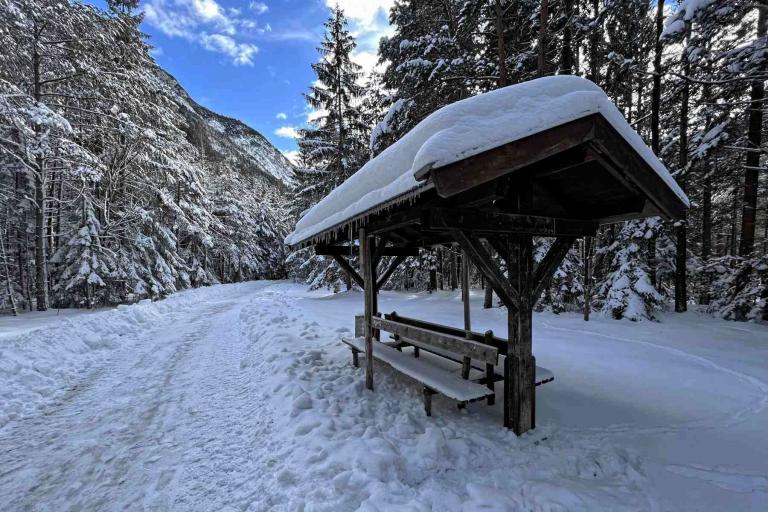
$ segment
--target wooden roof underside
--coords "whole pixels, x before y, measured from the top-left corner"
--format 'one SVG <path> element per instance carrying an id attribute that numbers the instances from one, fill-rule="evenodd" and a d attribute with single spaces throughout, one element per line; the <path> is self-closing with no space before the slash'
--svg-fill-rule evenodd
<path id="1" fill-rule="evenodd" d="M 297 244 L 295 248 L 321 244 L 339 244 L 357 238 L 357 228 L 365 227 L 368 233 L 386 237 L 392 245 L 404 247 L 426 247 L 453 242 L 450 229 L 459 225 L 469 227 L 480 234 L 525 232 L 543 236 L 583 236 L 595 230 L 598 225 L 657 215 L 670 219 L 681 218 L 686 205 L 601 115 L 595 114 L 576 120 L 437 169 L 423 171 L 418 178 L 425 179 L 427 186 L 418 194 L 407 201 L 360 215 Z M 525 211 L 520 211 L 509 203 L 516 189 L 524 185 L 532 191 L 532 201 Z"/>

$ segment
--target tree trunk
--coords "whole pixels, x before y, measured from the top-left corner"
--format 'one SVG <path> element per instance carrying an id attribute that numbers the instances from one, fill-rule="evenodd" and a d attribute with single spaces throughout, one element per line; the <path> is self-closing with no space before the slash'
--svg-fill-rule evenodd
<path id="1" fill-rule="evenodd" d="M 653 72 L 653 82 L 651 102 L 651 148 L 658 157 L 660 150 L 660 137 L 659 133 L 660 127 L 660 111 L 661 89 L 662 65 L 662 43 L 660 39 L 664 24 L 664 0 L 657 0 L 656 25 L 656 35 L 654 51 Z"/>
<path id="2" fill-rule="evenodd" d="M 574 74 L 575 61 L 573 47 L 573 36 L 572 25 L 574 16 L 573 15 L 573 0 L 563 0 L 563 7 L 566 19 L 563 29 L 562 47 L 561 50 L 560 74 Z"/>
<path id="3" fill-rule="evenodd" d="M 760 148 L 762 135 L 764 88 L 764 82 L 761 78 L 752 82 L 748 112 L 747 149 L 745 165 L 742 207 L 741 238 L 739 248 L 739 254 L 745 257 L 750 256 L 754 249 L 756 225 L 756 217 L 758 193 L 758 183 L 760 160 Z M 766 36 L 766 8 L 760 8 L 757 23 L 757 36 L 759 40 Z"/>
<path id="4" fill-rule="evenodd" d="M 498 82 L 498 87 L 504 87 L 509 85 L 506 61 L 506 45 L 504 35 L 504 31 L 503 8 L 501 4 L 501 0 L 495 0 L 494 8 L 495 10 L 495 27 L 497 39 L 497 61 L 499 73 Z"/>
<path id="5" fill-rule="evenodd" d="M 675 312 L 687 312 L 687 214 L 683 212 L 683 216 L 676 226 L 676 242 L 675 293 Z M 677 182 L 684 191 L 688 164 L 688 135 L 689 115 L 690 81 L 683 80 L 681 95 L 679 134 L 679 168 Z M 687 38 L 681 56 L 682 72 L 684 76 L 690 75 L 690 62 L 688 57 Z"/>
<path id="6" fill-rule="evenodd" d="M 590 43 L 589 65 L 590 69 L 590 78 L 594 83 L 599 84 L 599 46 L 600 40 L 599 25 L 596 25 L 589 37 Z M 599 4 L 600 0 L 592 0 L 593 13 L 596 21 L 600 11 Z"/>
<path id="7" fill-rule="evenodd" d="M 36 158 L 36 173 L 34 178 L 35 190 L 35 266 L 36 274 L 35 286 L 37 311 L 46 311 L 48 307 L 48 296 L 46 240 L 45 211 L 46 173 L 46 163 L 43 157 L 39 155 Z M 39 102 L 41 97 L 40 56 L 38 51 L 36 42 L 33 51 L 34 99 Z M 37 124 L 34 131 L 39 132 L 40 128 Z"/>
<path id="8" fill-rule="evenodd" d="M 11 281 L 11 276 L 7 258 L 7 254 L 5 248 L 5 241 L 4 239 L 8 232 L 7 229 L 0 233 L 0 258 L 2 258 L 4 269 L 4 275 L 6 283 L 6 291 L 12 315 L 17 317 L 18 313 Z"/>
<path id="9" fill-rule="evenodd" d="M 547 39 L 546 35 L 548 28 L 548 0 L 541 0 L 540 21 L 538 39 L 537 77 L 542 77 L 547 74 L 546 57 L 546 51 Z"/>
<path id="10" fill-rule="evenodd" d="M 584 238 L 584 249 L 583 260 L 584 264 L 583 283 L 584 296 L 583 313 L 583 317 L 584 321 L 589 321 L 591 309 L 592 283 L 592 261 L 594 246 L 594 238 L 589 236 Z"/>

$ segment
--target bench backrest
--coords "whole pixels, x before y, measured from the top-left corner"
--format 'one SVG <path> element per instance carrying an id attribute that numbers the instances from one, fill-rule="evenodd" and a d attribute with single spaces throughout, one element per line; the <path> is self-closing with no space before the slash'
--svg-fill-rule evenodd
<path id="1" fill-rule="evenodd" d="M 470 358 L 492 364 L 498 364 L 498 349 L 494 347 L 456 336 L 438 332 L 378 317 L 372 317 L 372 328 L 392 333 L 418 345 L 424 345 Z"/>
<path id="2" fill-rule="evenodd" d="M 464 329 L 457 328 L 413 318 L 403 316 L 394 311 L 383 316 L 387 319 L 425 329 L 446 334 L 450 334 L 462 338 L 467 338 L 480 343 L 492 346 L 498 349 L 500 355 L 506 355 L 508 344 L 506 340 L 497 337 L 493 335 L 493 331 L 487 331 L 483 333 L 470 331 L 468 336 Z"/>

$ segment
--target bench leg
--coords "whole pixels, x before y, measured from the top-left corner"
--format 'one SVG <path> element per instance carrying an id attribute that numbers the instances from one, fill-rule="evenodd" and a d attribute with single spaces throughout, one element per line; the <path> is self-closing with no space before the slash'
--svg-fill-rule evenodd
<path id="1" fill-rule="evenodd" d="M 353 349 L 352 352 L 352 359 L 354 367 L 359 367 L 359 359 L 358 355 L 359 353 L 358 351 Z"/>
<path id="2" fill-rule="evenodd" d="M 494 365 L 487 363 L 486 366 L 486 384 L 489 389 L 495 393 L 495 372 Z M 489 395 L 487 398 L 487 405 L 494 405 L 495 401 L 495 395 Z"/>
<path id="3" fill-rule="evenodd" d="M 414 347 L 414 357 L 419 359 L 420 351 L 419 347 Z"/>
<path id="4" fill-rule="evenodd" d="M 461 377 L 466 380 L 469 378 L 469 375 L 471 367 L 471 358 L 465 356 L 462 360 Z"/>
<path id="5" fill-rule="evenodd" d="M 432 415 L 432 399 L 433 391 L 425 386 L 423 389 L 424 406 L 426 415 L 430 418 Z"/>
<path id="6" fill-rule="evenodd" d="M 463 401 L 461 401 L 457 403 L 457 406 L 458 410 L 463 410 L 466 408 L 467 404 L 467 402 Z"/>

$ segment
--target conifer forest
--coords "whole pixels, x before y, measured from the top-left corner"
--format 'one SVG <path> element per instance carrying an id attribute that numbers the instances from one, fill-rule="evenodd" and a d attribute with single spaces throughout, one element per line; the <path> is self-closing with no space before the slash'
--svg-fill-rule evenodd
<path id="1" fill-rule="evenodd" d="M 764 167 L 764 84 L 767 69 L 766 6 L 762 0 L 653 1 L 645 0 L 398 0 L 389 12 L 391 34 L 380 39 L 376 69 L 367 73 L 351 58 L 357 43 L 341 8 L 331 9 L 312 69 L 317 78 L 303 99 L 318 114 L 298 132 L 298 157 L 292 165 L 256 131 L 198 105 L 150 55 L 151 44 L 140 30 L 143 14 L 137 0 L 110 0 L 105 10 L 78 2 L 0 0 L 0 240 L 0 307 L 5 310 L 44 310 L 50 307 L 94 307 L 162 297 L 180 289 L 253 279 L 292 277 L 314 288 L 348 289 L 354 285 L 330 258 L 314 255 L 313 250 L 288 251 L 281 242 L 297 218 L 366 163 L 438 109 L 459 100 L 538 77 L 565 74 L 581 75 L 600 86 L 671 172 L 693 202 L 685 220 L 673 223 L 654 218 L 605 226 L 572 249 L 545 292 L 539 308 L 561 311 L 599 312 L 614 318 L 653 319 L 660 311 L 696 308 L 729 320 L 768 320 L 768 205 Z M 460 251 L 453 246 L 426 250 L 398 269 L 388 286 L 397 289 L 455 289 L 459 283 Z M 490 287 L 486 288 L 486 308 L 497 305 Z M 485 286 L 479 273 L 470 269 L 473 286 Z M 537 254 L 545 254 L 548 240 L 537 241 Z"/>

